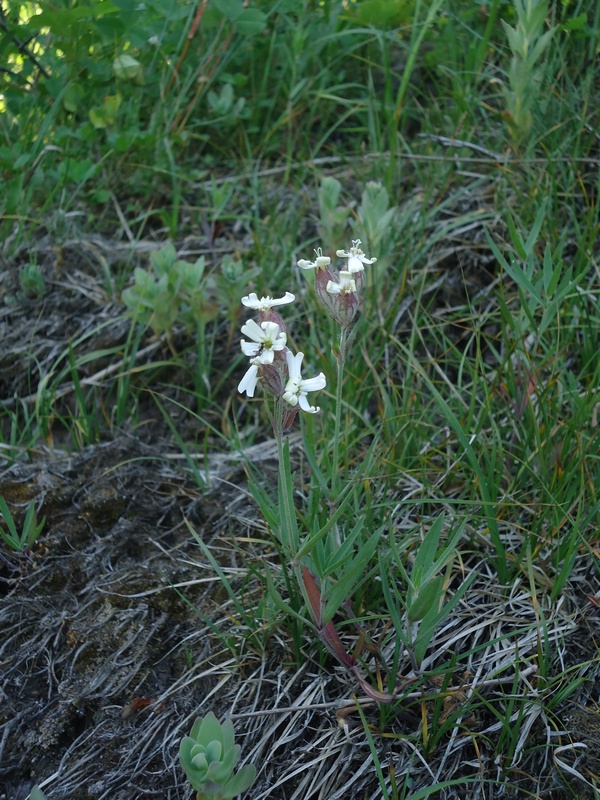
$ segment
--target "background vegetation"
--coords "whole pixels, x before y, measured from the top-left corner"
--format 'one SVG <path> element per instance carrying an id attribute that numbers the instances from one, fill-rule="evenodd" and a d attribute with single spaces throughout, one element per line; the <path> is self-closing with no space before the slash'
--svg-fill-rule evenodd
<path id="1" fill-rule="evenodd" d="M 211 454 L 248 452 L 271 434 L 262 402 L 243 402 L 235 390 L 244 369 L 238 347 L 242 295 L 295 293 L 290 338 L 329 383 L 320 418 L 302 422 L 303 445 L 294 458 L 300 527 L 317 531 L 331 513 L 333 476 L 341 468 L 350 482 L 336 521 L 354 537 L 345 561 L 324 550 L 319 555 L 325 614 L 357 654 L 371 684 L 396 696 L 363 724 L 381 797 L 421 797 L 471 783 L 531 797 L 598 796 L 598 762 L 565 761 L 565 711 L 572 696 L 579 706 L 598 712 L 598 580 L 600 341 L 598 237 L 600 5 L 588 2 L 416 0 L 212 0 L 197 2 L 161 0 L 51 0 L 0 4 L 0 228 L 2 235 L 4 326 L 0 370 L 0 455 L 11 465 L 41 446 L 80 449 L 160 419 L 201 492 L 211 492 Z M 231 629 L 219 632 L 234 655 L 269 652 L 274 634 L 297 666 L 308 652 L 327 670 L 328 656 L 279 549 L 275 519 L 268 519 L 268 489 L 256 492 L 261 536 L 240 549 L 247 576 L 233 586 L 205 543 L 197 542 L 218 573 L 232 604 Z M 367 298 L 344 382 L 343 444 L 336 465 L 330 416 L 336 389 L 331 324 L 295 265 L 319 246 L 331 254 L 358 238 L 378 263 L 368 269 Z M 446 625 L 440 617 L 420 640 L 404 598 L 420 588 L 413 566 L 432 528 L 440 569 L 430 577 L 438 599 L 459 596 Z M 457 736 L 470 739 L 471 769 L 443 759 Z M 96 305 L 91 316 L 61 300 L 69 280 Z M 381 742 L 411 741 L 411 766 L 399 768 Z M 24 338 L 25 322 L 66 313 L 61 334 L 34 327 Z M 407 702 L 418 716 L 411 735 L 397 727 Z M 10 528 L 10 540 L 31 547 L 31 536 Z M 44 537 L 32 515 L 29 528 Z"/>

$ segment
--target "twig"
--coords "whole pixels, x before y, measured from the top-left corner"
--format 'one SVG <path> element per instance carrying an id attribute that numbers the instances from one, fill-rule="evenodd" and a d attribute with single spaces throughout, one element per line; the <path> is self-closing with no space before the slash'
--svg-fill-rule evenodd
<path id="1" fill-rule="evenodd" d="M 166 93 L 167 95 L 169 93 L 184 61 L 194 36 L 199 26 L 208 2 L 208 0 L 201 0 L 197 11 L 187 36 L 181 53 L 177 63 L 172 73 L 167 86 Z"/>
<path id="2" fill-rule="evenodd" d="M 17 47 L 19 51 L 25 55 L 38 69 L 47 79 L 51 78 L 49 74 L 40 62 L 28 48 L 26 43 L 22 43 L 15 35 L 11 33 L 9 28 L 5 21 L 5 13 L 1 4 L 0 6 L 0 26 L 5 32 L 9 34 L 12 40 Z M 5 71 L 16 77 L 14 73 L 9 70 L 3 70 Z"/>
<path id="3" fill-rule="evenodd" d="M 460 140 L 439 135 L 424 133 L 418 134 L 418 138 L 427 138 L 437 142 L 447 147 L 466 147 L 476 152 L 478 152 L 496 161 L 506 161 L 508 157 L 505 155 L 492 151 L 481 146 L 464 140 Z"/>
<path id="4" fill-rule="evenodd" d="M 390 157 L 388 152 L 343 157 L 339 156 L 322 157 L 294 163 L 290 165 L 269 168 L 259 171 L 233 175 L 193 184 L 194 188 L 202 188 L 209 189 L 213 186 L 259 177 L 265 177 L 284 173 L 288 170 L 297 170 L 309 167 L 322 167 L 349 164 L 357 160 L 370 160 Z M 574 155 L 555 158 L 541 157 L 517 159 L 509 157 L 501 157 L 502 166 L 540 164 L 575 163 L 596 166 L 600 165 L 600 158 L 580 157 Z M 455 155 L 418 154 L 408 152 L 396 153 L 395 157 L 407 160 L 437 162 L 454 162 L 459 158 Z M 499 159 L 495 157 L 472 156 L 460 156 L 460 162 L 479 164 L 499 164 Z"/>

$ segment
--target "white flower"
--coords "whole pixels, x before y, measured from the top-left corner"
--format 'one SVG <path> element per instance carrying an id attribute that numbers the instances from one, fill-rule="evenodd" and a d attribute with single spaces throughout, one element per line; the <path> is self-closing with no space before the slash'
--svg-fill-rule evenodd
<path id="1" fill-rule="evenodd" d="M 368 259 L 360 248 L 361 240 L 353 240 L 349 252 L 342 250 L 337 250 L 336 253 L 337 257 L 342 258 L 348 258 L 348 272 L 353 273 L 364 271 L 364 264 L 372 264 L 376 262 L 377 258 Z"/>
<path id="2" fill-rule="evenodd" d="M 304 259 L 301 259 L 297 262 L 299 267 L 302 269 L 318 269 L 327 267 L 330 264 L 331 260 L 328 256 L 323 256 L 321 248 L 318 248 L 315 252 L 316 258 L 314 262 L 309 261 Z"/>
<path id="3" fill-rule="evenodd" d="M 261 362 L 260 358 L 253 358 L 250 363 L 251 365 L 243 377 L 238 386 L 238 392 L 242 393 L 246 393 L 248 397 L 253 397 L 257 385 L 258 377 L 258 369 L 262 362 Z"/>
<path id="4" fill-rule="evenodd" d="M 302 352 L 298 352 L 294 357 L 289 350 L 286 353 L 286 358 L 289 376 L 282 399 L 292 406 L 299 405 L 302 410 L 309 413 L 317 413 L 321 408 L 312 406 L 308 403 L 307 396 L 308 392 L 316 391 L 324 388 L 326 384 L 325 374 L 321 373 L 316 377 L 308 379 L 303 379 L 301 375 L 301 366 L 304 355 Z"/>
<path id="5" fill-rule="evenodd" d="M 241 331 L 254 341 L 250 342 L 243 340 L 241 342 L 241 348 L 244 354 L 248 356 L 253 357 L 260 355 L 260 363 L 265 364 L 273 364 L 274 352 L 285 349 L 287 338 L 285 332 L 281 331 L 280 327 L 277 323 L 270 321 L 263 321 L 260 326 L 253 320 L 250 320 L 242 326 Z"/>
<path id="6" fill-rule="evenodd" d="M 335 282 L 330 280 L 327 284 L 326 291 L 331 294 L 349 294 L 356 293 L 357 289 L 355 280 L 352 276 L 352 272 L 342 270 L 339 274 L 340 282 Z"/>
<path id="7" fill-rule="evenodd" d="M 252 309 L 260 311 L 266 311 L 272 307 L 294 302 L 295 297 L 291 292 L 287 292 L 283 298 L 276 299 L 269 296 L 264 296 L 259 299 L 256 293 L 251 293 L 247 296 L 242 298 L 241 302 L 245 306 Z"/>

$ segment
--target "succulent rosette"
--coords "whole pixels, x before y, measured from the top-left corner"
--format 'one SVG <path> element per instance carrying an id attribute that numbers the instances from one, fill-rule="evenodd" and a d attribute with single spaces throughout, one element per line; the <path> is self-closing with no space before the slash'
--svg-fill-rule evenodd
<path id="1" fill-rule="evenodd" d="M 186 775 L 192 786 L 197 792 L 197 800 L 208 798 L 215 800 L 231 800 L 250 787 L 256 776 L 256 768 L 251 765 L 245 765 L 234 776 L 234 771 L 240 755 L 240 746 L 235 744 L 235 735 L 232 722 L 227 720 L 221 724 L 211 711 L 203 718 L 197 719 L 189 736 L 184 737 L 180 745 L 180 760 Z"/>

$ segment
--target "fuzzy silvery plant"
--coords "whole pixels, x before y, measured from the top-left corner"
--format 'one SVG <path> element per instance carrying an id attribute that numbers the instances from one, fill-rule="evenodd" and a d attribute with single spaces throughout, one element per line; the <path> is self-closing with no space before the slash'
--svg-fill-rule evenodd
<path id="1" fill-rule="evenodd" d="M 508 70 L 508 86 L 504 89 L 507 105 L 505 115 L 514 139 L 517 143 L 521 143 L 527 139 L 533 126 L 533 110 L 536 102 L 539 98 L 543 75 L 543 57 L 557 28 L 544 31 L 545 24 L 549 8 L 548 0 L 514 0 L 517 22 L 514 28 L 501 20 L 513 55 Z"/>
<path id="2" fill-rule="evenodd" d="M 201 257 L 192 263 L 177 258 L 176 250 L 170 242 L 150 255 L 150 270 L 136 268 L 134 274 L 134 285 L 123 291 L 122 298 L 132 317 L 138 323 L 148 325 L 156 335 L 171 331 L 176 322 L 180 321 L 192 328 L 213 319 L 217 312 L 215 304 L 209 298 L 208 289 L 209 283 L 205 271 L 205 258 Z"/>
<path id="3" fill-rule="evenodd" d="M 193 788 L 197 791 L 196 800 L 230 800 L 248 789 L 256 779 L 256 768 L 251 765 L 245 765 L 234 775 L 234 771 L 240 756 L 240 746 L 235 744 L 235 734 L 233 724 L 230 719 L 220 723 L 212 712 L 196 720 L 189 736 L 184 737 L 180 745 L 180 762 Z"/>

